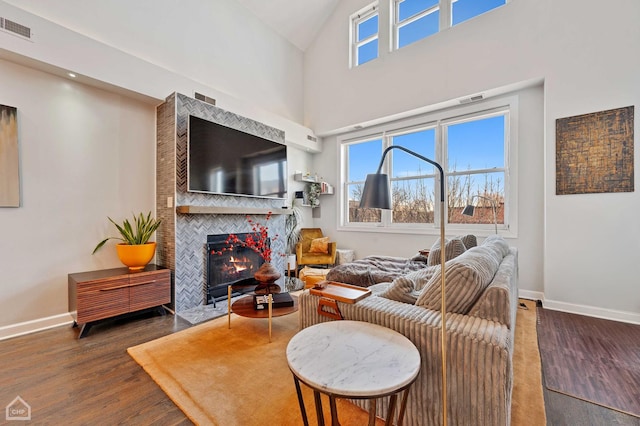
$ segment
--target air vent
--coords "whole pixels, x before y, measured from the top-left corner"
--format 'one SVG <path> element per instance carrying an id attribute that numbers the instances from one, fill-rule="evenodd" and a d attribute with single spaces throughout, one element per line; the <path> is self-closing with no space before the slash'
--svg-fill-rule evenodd
<path id="1" fill-rule="evenodd" d="M 216 104 L 216 100 L 205 95 L 195 92 L 195 98 L 215 106 Z"/>
<path id="2" fill-rule="evenodd" d="M 30 28 L 10 20 L 0 17 L 0 28 L 12 33 L 31 40 L 31 30 Z"/>
<path id="3" fill-rule="evenodd" d="M 317 142 L 317 138 L 313 136 L 309 135 L 307 135 L 307 139 L 310 141 L 315 142 Z"/>
<path id="4" fill-rule="evenodd" d="M 482 100 L 485 97 L 481 94 L 479 95 L 472 96 L 468 98 L 460 99 L 459 102 L 461 104 L 465 104 Z"/>

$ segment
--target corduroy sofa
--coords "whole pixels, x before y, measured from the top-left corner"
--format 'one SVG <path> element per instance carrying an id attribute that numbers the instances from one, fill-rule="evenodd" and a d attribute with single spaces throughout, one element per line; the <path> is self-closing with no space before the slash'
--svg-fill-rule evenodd
<path id="1" fill-rule="evenodd" d="M 445 264 L 446 294 L 448 300 L 446 321 L 447 343 L 448 425 L 509 425 L 513 382 L 513 346 L 517 301 L 517 249 L 509 247 L 500 236 L 491 236 L 478 246 L 465 251 Z M 411 340 L 421 353 L 421 371 L 409 394 L 404 425 L 442 425 L 441 383 L 440 312 L 440 266 L 436 265 L 403 275 L 388 283 L 371 285 L 372 295 L 354 304 L 337 302 L 344 319 L 370 322 L 396 330 Z M 311 295 L 307 289 L 299 297 L 301 328 L 332 319 L 318 313 L 318 296 Z M 377 415 L 386 419 L 387 401 L 377 404 Z M 368 402 L 361 400 L 354 402 L 367 410 Z"/>

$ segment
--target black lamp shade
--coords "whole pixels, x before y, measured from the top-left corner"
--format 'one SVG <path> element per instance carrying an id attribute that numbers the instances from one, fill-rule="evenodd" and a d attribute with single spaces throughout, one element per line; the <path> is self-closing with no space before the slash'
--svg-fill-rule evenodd
<path id="1" fill-rule="evenodd" d="M 472 205 L 467 205 L 462 212 L 462 215 L 473 216 L 474 214 L 474 206 Z"/>
<path id="2" fill-rule="evenodd" d="M 370 208 L 391 209 L 391 196 L 389 180 L 387 174 L 376 173 L 367 175 L 360 204 L 360 208 Z"/>

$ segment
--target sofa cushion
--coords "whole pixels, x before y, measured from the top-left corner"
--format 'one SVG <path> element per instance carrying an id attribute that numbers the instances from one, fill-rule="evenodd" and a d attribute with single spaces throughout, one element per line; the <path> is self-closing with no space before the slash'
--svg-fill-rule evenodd
<path id="1" fill-rule="evenodd" d="M 327 254 L 328 252 L 329 237 L 324 237 L 322 238 L 318 238 L 312 239 L 309 251 L 309 253 L 320 253 Z"/>
<path id="2" fill-rule="evenodd" d="M 445 240 L 445 261 L 450 260 L 460 255 L 466 251 L 466 247 L 460 238 L 455 237 L 450 240 Z M 440 240 L 438 239 L 431 248 L 429 252 L 427 264 L 428 266 L 432 266 L 439 265 L 441 260 Z"/>
<path id="3" fill-rule="evenodd" d="M 392 282 L 385 291 L 379 294 L 379 296 L 405 303 L 415 304 L 422 290 L 426 285 L 439 267 L 428 267 L 421 270 L 415 271 L 396 278 Z"/>
<path id="4" fill-rule="evenodd" d="M 466 314 L 476 301 L 480 295 L 490 283 L 498 269 L 502 257 L 496 247 L 477 246 L 466 251 L 459 256 L 445 263 L 445 284 L 446 308 L 447 312 Z M 441 294 L 440 290 L 441 278 L 440 268 L 438 269 L 416 301 L 416 305 L 435 310 L 441 310 Z"/>

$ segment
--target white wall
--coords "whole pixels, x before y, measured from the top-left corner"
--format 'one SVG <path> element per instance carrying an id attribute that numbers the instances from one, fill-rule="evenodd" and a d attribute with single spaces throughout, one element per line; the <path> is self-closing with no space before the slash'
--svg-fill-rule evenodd
<path id="1" fill-rule="evenodd" d="M 394 52 L 383 51 L 379 58 L 354 69 L 348 69 L 348 16 L 367 4 L 369 0 L 343 0 L 305 55 L 305 111 L 307 123 L 320 135 L 351 127 L 356 124 L 478 93 L 536 79 L 544 79 L 543 118 L 534 131 L 543 133 L 544 156 L 539 168 L 520 172 L 520 198 L 531 197 L 533 204 L 543 207 L 532 216 L 520 210 L 518 245 L 521 251 L 521 281 L 527 290 L 543 290 L 548 307 L 640 322 L 640 294 L 637 290 L 637 277 L 640 273 L 639 250 L 640 233 L 634 213 L 640 201 L 637 190 L 632 193 L 555 196 L 555 119 L 564 117 L 631 105 L 638 107 L 640 96 L 640 56 L 636 54 L 640 33 L 636 20 L 640 13 L 640 3 L 635 0 L 612 0 L 603 7 L 600 1 L 514 0 L 500 8 Z M 362 239 L 361 245 L 403 247 L 407 236 L 384 234 Z M 529 147 L 521 144 L 520 165 L 529 162 Z M 322 208 L 323 227 L 337 226 Z M 328 140 L 318 166 L 327 166 Z M 385 27 L 387 9 L 381 6 L 381 24 Z M 381 45 L 386 45 L 383 29 Z M 635 149 L 637 165 L 640 151 Z"/>
<path id="2" fill-rule="evenodd" d="M 6 0 L 6 2 L 138 58 L 203 84 L 302 124 L 302 76 L 303 56 L 302 52 L 259 20 L 237 1 L 169 0 L 110 0 L 106 2 L 89 2 L 82 0 L 58 0 L 51 2 L 36 0 Z M 55 56 L 76 54 L 72 51 L 65 53 L 64 46 L 49 46 Z M 35 21 L 34 38 L 45 44 L 43 31 Z M 136 76 L 136 69 L 123 69 L 119 71 L 131 79 Z M 91 58 L 79 58 L 83 66 L 100 59 L 98 55 Z M 159 96 L 164 98 L 178 87 Z M 122 64 L 113 64 L 117 68 Z"/>
<path id="3" fill-rule="evenodd" d="M 107 215 L 118 220 L 140 211 L 146 212 L 155 210 L 155 106 L 79 84 L 36 70 L 0 60 L 0 83 L 1 103 L 18 108 L 21 186 L 21 208 L 0 208 L 0 338 L 3 327 L 22 322 L 62 315 L 67 312 L 67 273 L 121 266 L 111 244 L 92 257 L 93 246 L 104 237 L 115 234 L 115 229 L 107 222 Z"/>

